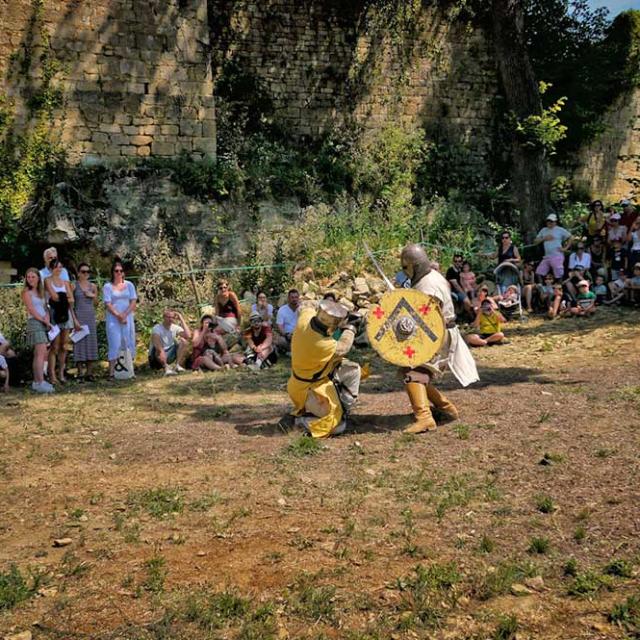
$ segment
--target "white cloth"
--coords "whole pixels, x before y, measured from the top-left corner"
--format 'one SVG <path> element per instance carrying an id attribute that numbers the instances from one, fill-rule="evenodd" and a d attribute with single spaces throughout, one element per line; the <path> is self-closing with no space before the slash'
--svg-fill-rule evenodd
<path id="1" fill-rule="evenodd" d="M 556 226 L 552 228 L 545 227 L 541 229 L 537 235 L 538 240 L 548 236 L 552 236 L 552 240 L 544 240 L 544 253 L 546 257 L 550 257 L 562 252 L 563 242 L 571 237 L 571 234 L 565 229 L 559 226 Z"/>
<path id="2" fill-rule="evenodd" d="M 626 242 L 627 234 L 627 227 L 623 225 L 619 225 L 616 227 L 611 226 L 608 230 L 607 237 L 609 243 L 612 243 L 616 241 L 619 241 L 624 244 Z"/>
<path id="3" fill-rule="evenodd" d="M 0 369 L 6 370 L 8 367 L 6 360 L 4 356 L 0 355 Z"/>
<path id="4" fill-rule="evenodd" d="M 44 279 L 51 276 L 52 274 L 51 270 L 47 266 L 39 271 L 41 279 L 44 283 Z M 60 278 L 66 281 L 70 281 L 70 278 L 67 269 L 63 267 L 60 274 Z"/>
<path id="5" fill-rule="evenodd" d="M 120 351 L 128 349 L 131 353 L 133 359 L 135 358 L 136 346 L 134 314 L 130 312 L 126 319 L 126 323 L 121 323 L 107 308 L 106 313 L 106 329 L 108 345 L 108 360 L 116 360 Z M 105 304 L 111 303 L 118 313 L 125 312 L 132 300 L 138 300 L 134 285 L 129 281 L 125 281 L 125 288 L 120 291 L 115 290 L 110 282 L 106 283 L 103 288 L 103 300 Z"/>
<path id="6" fill-rule="evenodd" d="M 412 284 L 412 288 L 437 298 L 441 302 L 443 315 L 446 323 L 452 322 L 456 318 L 455 310 L 451 295 L 451 288 L 445 277 L 439 272 L 435 270 L 431 270 L 428 274 L 423 277 L 419 282 Z"/>
<path id="7" fill-rule="evenodd" d="M 288 303 L 279 308 L 277 315 L 276 324 L 283 327 L 285 335 L 292 334 L 297 324 L 299 313 L 299 307 L 294 310 L 292 310 Z"/>
<path id="8" fill-rule="evenodd" d="M 632 245 L 630 251 L 633 252 L 640 252 L 640 231 L 636 231 L 631 232 L 631 237 Z"/>
<path id="9" fill-rule="evenodd" d="M 576 251 L 570 255 L 568 264 L 569 270 L 573 270 L 577 266 L 582 266 L 586 270 L 590 269 L 591 265 L 591 255 L 587 252 L 583 252 L 582 256 L 579 256 Z"/>
<path id="10" fill-rule="evenodd" d="M 183 328 L 179 325 L 175 324 L 171 324 L 170 328 L 167 329 L 162 323 L 157 323 L 152 330 L 151 335 L 159 336 L 164 352 L 168 351 L 171 347 L 175 345 L 178 337 L 183 332 Z M 154 347 L 153 342 L 150 343 L 149 350 L 150 355 Z"/>
<path id="11" fill-rule="evenodd" d="M 450 340 L 448 366 L 463 388 L 480 380 L 475 361 L 468 346 L 462 337 L 457 326 L 448 330 Z"/>

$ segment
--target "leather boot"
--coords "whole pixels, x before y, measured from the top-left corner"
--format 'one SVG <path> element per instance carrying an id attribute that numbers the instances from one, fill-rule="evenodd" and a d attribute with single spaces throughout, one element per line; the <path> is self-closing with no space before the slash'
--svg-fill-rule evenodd
<path id="1" fill-rule="evenodd" d="M 433 385 L 426 385 L 427 396 L 430 403 L 434 405 L 435 410 L 433 413 L 435 418 L 439 424 L 444 424 L 455 421 L 460 417 L 457 409 L 453 403 Z"/>
<path id="2" fill-rule="evenodd" d="M 436 424 L 431 412 L 427 395 L 427 388 L 425 384 L 414 382 L 410 382 L 405 385 L 415 417 L 414 423 L 403 431 L 406 433 L 419 433 L 436 429 Z"/>

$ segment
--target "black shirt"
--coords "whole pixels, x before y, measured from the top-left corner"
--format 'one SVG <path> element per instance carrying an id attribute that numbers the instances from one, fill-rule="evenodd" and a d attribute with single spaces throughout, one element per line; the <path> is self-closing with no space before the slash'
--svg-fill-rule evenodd
<path id="1" fill-rule="evenodd" d="M 460 283 L 460 274 L 461 272 L 457 270 L 454 266 L 449 267 L 449 268 L 446 273 L 446 277 L 447 281 L 455 280 L 459 285 Z"/>

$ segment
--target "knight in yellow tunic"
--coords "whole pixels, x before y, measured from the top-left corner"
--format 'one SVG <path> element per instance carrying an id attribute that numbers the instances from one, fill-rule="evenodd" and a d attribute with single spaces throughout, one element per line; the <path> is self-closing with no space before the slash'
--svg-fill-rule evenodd
<path id="1" fill-rule="evenodd" d="M 348 312 L 345 307 L 329 300 L 322 300 L 317 312 L 312 308 L 302 308 L 291 342 L 291 360 L 292 370 L 287 389 L 294 406 L 293 414 L 296 418 L 296 424 L 305 428 L 313 437 L 320 438 L 342 433 L 346 427 L 346 413 L 355 403 L 359 392 L 360 366 L 343 358 L 351 350 L 356 330 L 351 324 L 344 326 L 339 340 L 335 340 L 332 336 L 337 327 L 345 322 Z"/>

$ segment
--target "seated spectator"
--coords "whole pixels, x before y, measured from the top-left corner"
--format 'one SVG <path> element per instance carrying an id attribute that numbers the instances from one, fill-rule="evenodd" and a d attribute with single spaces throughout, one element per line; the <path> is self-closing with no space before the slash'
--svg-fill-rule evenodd
<path id="1" fill-rule="evenodd" d="M 533 296 L 537 289 L 535 281 L 535 271 L 534 262 L 528 261 L 524 263 L 520 278 L 522 294 L 526 307 L 527 313 L 533 313 Z"/>
<path id="2" fill-rule="evenodd" d="M 297 324 L 299 313 L 300 298 L 298 290 L 292 288 L 288 293 L 288 300 L 287 304 L 282 306 L 278 310 L 276 321 L 279 334 L 276 338 L 276 346 L 284 352 L 290 352 L 291 338 Z"/>
<path id="3" fill-rule="evenodd" d="M 227 280 L 222 279 L 217 282 L 217 293 L 215 303 L 216 313 L 220 327 L 230 333 L 237 333 L 241 322 L 241 310 L 239 301 L 237 295 L 231 290 Z"/>
<path id="4" fill-rule="evenodd" d="M 608 286 L 610 293 L 610 299 L 604 302 L 608 305 L 617 304 L 624 298 L 625 292 L 626 278 L 623 270 L 619 270 L 617 273 L 617 279 L 609 281 Z"/>
<path id="5" fill-rule="evenodd" d="M 631 277 L 626 279 L 625 286 L 625 298 L 629 303 L 634 304 L 640 302 L 640 263 L 636 263 L 633 268 Z"/>
<path id="6" fill-rule="evenodd" d="M 476 293 L 476 286 L 477 286 L 475 273 L 471 269 L 471 265 L 468 261 L 464 261 L 462 265 L 462 271 L 460 274 L 460 282 L 464 291 L 471 301 L 474 300 Z"/>
<path id="7" fill-rule="evenodd" d="M 554 298 L 554 278 L 552 274 L 547 274 L 544 278 L 543 284 L 538 284 L 538 290 L 539 296 L 542 306 L 547 309 L 550 307 L 552 302 Z"/>
<path id="8" fill-rule="evenodd" d="M 563 283 L 563 284 L 566 289 L 574 299 L 577 294 L 577 286 L 579 282 L 585 279 L 586 275 L 585 270 L 583 266 L 578 264 L 573 267 L 568 273 L 567 278 Z"/>
<path id="9" fill-rule="evenodd" d="M 502 343 L 505 337 L 502 331 L 502 324 L 506 322 L 504 316 L 494 308 L 493 304 L 487 299 L 482 302 L 482 304 L 472 325 L 479 330 L 479 334 L 474 333 L 466 337 L 467 341 L 470 346 L 478 347 Z"/>
<path id="10" fill-rule="evenodd" d="M 605 283 L 605 279 L 603 275 L 597 275 L 595 281 L 595 285 L 593 291 L 596 296 L 596 303 L 599 305 L 605 304 L 606 302 L 608 290 Z"/>
<path id="11" fill-rule="evenodd" d="M 610 254 L 610 277 L 612 281 L 617 280 L 619 275 L 622 273 L 628 273 L 627 269 L 628 267 L 628 258 L 626 249 L 624 249 L 620 240 L 616 240 L 612 242 Z"/>
<path id="12" fill-rule="evenodd" d="M 230 353 L 224 338 L 216 329 L 208 332 L 204 336 L 204 347 L 198 362 L 198 368 L 205 370 L 219 370 L 225 368 L 234 368 L 244 363 L 244 356 L 241 354 L 234 354 Z"/>
<path id="13" fill-rule="evenodd" d="M 577 242 L 576 251 L 570 254 L 568 265 L 568 270 L 574 270 L 577 266 L 581 266 L 585 272 L 591 268 L 591 255 L 586 251 L 584 242 Z"/>
<path id="14" fill-rule="evenodd" d="M 15 386 L 19 383 L 19 366 L 18 359 L 15 352 L 11 346 L 10 342 L 0 332 L 0 355 L 6 363 L 8 372 L 7 380 L 12 380 L 6 383 Z"/>
<path id="15" fill-rule="evenodd" d="M 610 246 L 611 245 L 616 242 L 622 243 L 626 242 L 628 229 L 624 225 L 620 224 L 621 218 L 620 214 L 616 212 L 610 215 L 607 236 L 607 240 Z"/>
<path id="16" fill-rule="evenodd" d="M 209 314 L 204 314 L 200 320 L 199 326 L 192 333 L 192 345 L 191 366 L 192 370 L 197 370 L 201 368 L 201 357 L 206 347 L 206 336 L 217 329 L 218 325 L 216 318 Z"/>
<path id="17" fill-rule="evenodd" d="M 605 244 L 600 236 L 598 236 L 593 238 L 590 248 L 591 268 L 591 274 L 594 279 L 597 274 L 598 270 L 604 267 L 606 260 L 606 248 Z"/>
<path id="18" fill-rule="evenodd" d="M 0 392 L 8 392 L 9 390 L 10 374 L 7 362 L 4 356 L 0 355 Z"/>
<path id="19" fill-rule="evenodd" d="M 252 313 L 259 313 L 264 323 L 271 325 L 273 318 L 274 307 L 268 301 L 266 293 L 263 291 L 258 291 L 256 298 L 256 302 L 252 305 L 251 310 Z"/>
<path id="20" fill-rule="evenodd" d="M 260 369 L 269 367 L 277 361 L 277 356 L 275 348 L 273 344 L 273 336 L 271 328 L 263 322 L 262 316 L 257 312 L 253 312 L 250 317 L 250 327 L 243 333 L 243 337 L 246 344 L 244 363 L 255 369 Z"/>
<path id="21" fill-rule="evenodd" d="M 53 274 L 50 264 L 52 260 L 58 260 L 58 253 L 56 247 L 49 247 L 43 252 L 44 267 L 39 271 L 42 282 L 44 283 L 46 278 L 51 277 Z M 69 273 L 66 268 L 62 267 L 59 274 L 61 280 L 70 281 Z"/>
<path id="22" fill-rule="evenodd" d="M 589 282 L 585 280 L 582 280 L 577 283 L 578 292 L 576 297 L 575 304 L 571 306 L 570 313 L 575 316 L 589 316 L 594 314 L 596 310 L 596 294 L 589 290 Z"/>
<path id="23" fill-rule="evenodd" d="M 471 314 L 473 313 L 473 308 L 472 303 L 463 288 L 461 282 L 461 276 L 464 259 L 462 254 L 454 254 L 452 264 L 447 271 L 445 276 L 450 285 L 452 298 L 456 302 L 463 305 L 464 309 Z"/>
<path id="24" fill-rule="evenodd" d="M 149 364 L 152 369 L 164 369 L 165 375 L 173 375 L 186 370 L 184 367 L 188 353 L 189 341 L 191 337 L 191 332 L 182 315 L 169 309 L 165 309 L 163 313 L 163 321 L 154 326 L 151 333 L 151 341 L 148 354 Z M 169 365 L 176 362 L 174 370 Z M 181 324 L 175 324 L 175 319 Z"/>
<path id="25" fill-rule="evenodd" d="M 566 315 L 571 307 L 572 300 L 568 293 L 564 291 L 562 284 L 556 283 L 553 287 L 553 297 L 549 300 L 548 317 L 552 320 Z"/>
<path id="26" fill-rule="evenodd" d="M 634 220 L 634 221 L 630 228 L 627 239 L 629 245 L 628 264 L 632 266 L 640 262 L 640 216 Z"/>
<path id="27" fill-rule="evenodd" d="M 515 311 L 519 303 L 519 296 L 518 287 L 515 285 L 509 285 L 503 294 L 498 300 L 498 307 L 503 314 L 508 317 Z"/>

